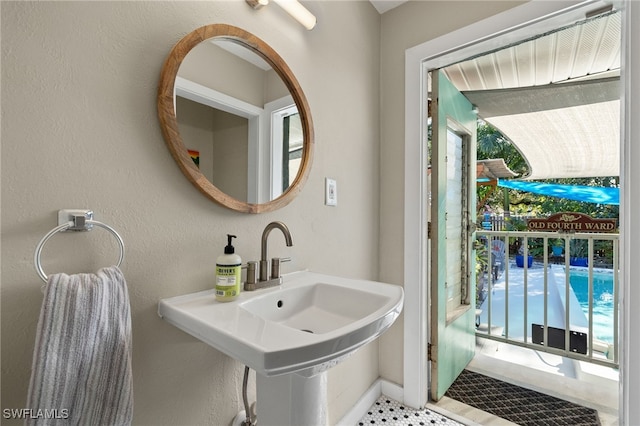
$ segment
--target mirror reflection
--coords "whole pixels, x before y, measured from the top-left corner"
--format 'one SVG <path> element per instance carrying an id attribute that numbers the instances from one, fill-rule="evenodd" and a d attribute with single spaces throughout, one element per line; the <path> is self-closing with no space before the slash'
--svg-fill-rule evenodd
<path id="1" fill-rule="evenodd" d="M 255 204 L 268 202 L 277 198 L 292 185 L 299 172 L 303 155 L 303 131 L 298 109 L 284 82 L 266 61 L 250 50 L 232 40 L 213 38 L 197 44 L 185 57 L 179 68 L 175 82 L 175 107 L 178 130 L 189 155 L 206 179 L 227 195 L 239 200 Z"/>
<path id="2" fill-rule="evenodd" d="M 161 70 L 157 101 L 160 126 L 167 146 L 183 174 L 203 195 L 221 205 L 238 212 L 259 213 L 273 211 L 289 204 L 300 192 L 309 175 L 311 166 L 314 141 L 313 125 L 309 105 L 297 79 L 284 60 L 264 41 L 240 28 L 226 24 L 209 24 L 194 30 L 181 39 L 170 51 Z"/>

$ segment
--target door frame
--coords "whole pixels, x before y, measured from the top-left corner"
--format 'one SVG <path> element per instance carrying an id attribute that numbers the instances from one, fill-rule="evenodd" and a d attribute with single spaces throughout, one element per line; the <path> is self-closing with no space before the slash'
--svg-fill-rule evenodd
<path id="1" fill-rule="evenodd" d="M 605 6 L 605 2 L 593 0 L 585 1 L 550 2 L 534 0 L 409 49 L 405 50 L 405 165 L 404 260 L 405 303 L 404 307 L 403 400 L 410 407 L 424 407 L 427 403 L 429 383 L 427 354 L 429 306 L 427 282 L 429 274 L 426 220 L 426 135 L 422 134 L 426 123 L 426 70 L 440 68 L 454 62 L 560 27 L 569 20 L 585 16 L 586 12 Z M 631 276 L 640 276 L 640 264 L 631 262 L 630 253 L 640 249 L 640 241 L 625 236 L 640 234 L 640 197 L 631 198 L 632 193 L 637 195 L 639 188 L 633 184 L 640 180 L 640 170 L 629 167 L 635 157 L 640 161 L 640 122 L 628 119 L 640 115 L 640 100 L 638 96 L 624 96 L 624 92 L 640 94 L 640 57 L 632 55 L 635 40 L 639 38 L 639 29 L 632 26 L 633 19 L 640 23 L 640 4 L 635 6 L 633 1 L 623 0 L 614 3 L 622 10 L 622 47 L 621 148 L 621 227 L 624 231 L 621 235 L 623 252 L 621 289 L 622 301 L 621 310 L 620 405 L 619 413 L 622 424 L 627 424 L 629 419 L 640 418 L 640 407 L 629 402 L 640 400 L 640 366 L 634 365 L 629 360 L 640 358 L 640 339 L 632 339 L 630 331 L 623 325 L 640 322 L 640 312 L 634 312 L 629 306 L 640 304 L 640 290 L 630 288 Z"/>

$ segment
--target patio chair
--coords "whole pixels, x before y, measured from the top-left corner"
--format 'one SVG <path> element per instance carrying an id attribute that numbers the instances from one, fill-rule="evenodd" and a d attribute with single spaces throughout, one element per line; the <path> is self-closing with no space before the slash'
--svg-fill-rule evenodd
<path id="1" fill-rule="evenodd" d="M 500 239 L 495 239 L 491 241 L 491 269 L 493 276 L 494 281 L 498 280 L 505 268 L 505 242 Z"/>

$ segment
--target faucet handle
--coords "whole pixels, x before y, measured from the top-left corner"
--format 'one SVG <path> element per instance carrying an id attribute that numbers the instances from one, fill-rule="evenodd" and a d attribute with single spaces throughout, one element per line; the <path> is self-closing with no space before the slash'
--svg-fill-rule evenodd
<path id="1" fill-rule="evenodd" d="M 248 261 L 246 267 L 247 268 L 246 281 L 244 287 L 244 289 L 248 291 L 255 290 L 255 286 L 257 281 L 257 267 L 258 261 Z"/>
<path id="2" fill-rule="evenodd" d="M 272 279 L 276 279 L 281 277 L 280 268 L 280 264 L 282 263 L 291 261 L 291 257 L 287 257 L 285 258 L 272 258 L 271 261 L 271 274 L 270 278 Z"/>

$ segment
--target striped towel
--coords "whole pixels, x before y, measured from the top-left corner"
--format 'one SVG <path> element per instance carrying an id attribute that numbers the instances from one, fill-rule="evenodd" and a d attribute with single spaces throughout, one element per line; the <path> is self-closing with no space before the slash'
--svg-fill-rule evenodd
<path id="1" fill-rule="evenodd" d="M 129 425 L 132 419 L 133 407 L 131 364 L 131 326 L 129 297 L 126 282 L 120 269 L 114 266 L 102 269 L 95 274 L 54 274 L 49 277 L 38 323 L 27 406 L 32 410 L 26 425 Z"/>

